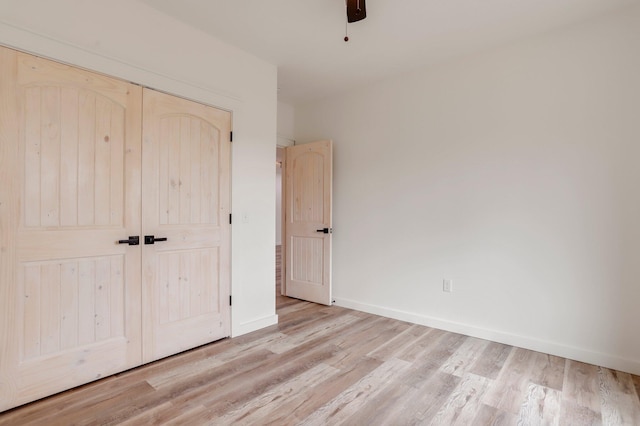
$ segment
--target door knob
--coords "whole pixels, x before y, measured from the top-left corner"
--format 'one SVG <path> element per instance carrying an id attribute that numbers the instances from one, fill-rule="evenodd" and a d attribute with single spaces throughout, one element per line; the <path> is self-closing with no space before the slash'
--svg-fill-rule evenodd
<path id="1" fill-rule="evenodd" d="M 154 244 L 154 242 L 167 241 L 167 239 L 166 237 L 156 238 L 152 235 L 148 235 L 144 237 L 145 246 L 146 245 L 150 244 Z"/>
<path id="2" fill-rule="evenodd" d="M 327 234 L 332 233 L 332 228 L 322 228 L 324 229 L 319 229 L 315 231 L 319 233 L 323 233 Z"/>
<path id="3" fill-rule="evenodd" d="M 139 245 L 140 241 L 139 240 L 139 236 L 130 236 L 129 239 L 125 240 L 120 240 L 119 239 L 118 244 L 120 244 Z"/>

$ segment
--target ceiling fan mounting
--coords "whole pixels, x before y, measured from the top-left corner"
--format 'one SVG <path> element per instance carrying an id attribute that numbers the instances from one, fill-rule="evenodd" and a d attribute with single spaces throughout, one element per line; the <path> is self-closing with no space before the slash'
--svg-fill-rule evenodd
<path id="1" fill-rule="evenodd" d="M 345 0 L 346 4 L 347 20 L 347 24 L 345 24 L 345 33 L 344 41 L 349 42 L 348 31 L 346 27 L 348 23 L 352 23 L 357 22 L 366 18 L 366 5 L 365 0 Z"/>
<path id="2" fill-rule="evenodd" d="M 346 0 L 347 18 L 348 23 L 356 22 L 362 20 L 366 18 L 366 7 L 365 0 Z"/>

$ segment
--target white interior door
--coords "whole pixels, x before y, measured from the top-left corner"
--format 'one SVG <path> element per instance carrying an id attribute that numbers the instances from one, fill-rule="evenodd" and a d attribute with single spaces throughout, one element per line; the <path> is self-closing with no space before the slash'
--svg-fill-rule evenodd
<path id="1" fill-rule="evenodd" d="M 139 365 L 141 361 L 140 306 L 141 245 L 118 244 L 119 240 L 140 234 L 140 213 L 141 89 L 134 85 L 0 47 L 0 411 L 84 383 Z"/>
<path id="2" fill-rule="evenodd" d="M 143 361 L 147 362 L 229 336 L 230 332 L 230 310 L 229 305 L 230 283 L 230 145 L 231 113 L 165 94 L 145 89 L 143 97 L 144 108 L 143 143 L 143 236 L 152 236 L 157 240 L 152 244 L 143 244 Z"/>
<path id="3" fill-rule="evenodd" d="M 286 148 L 285 241 L 286 260 L 285 265 L 286 282 L 285 289 L 287 296 L 328 305 L 332 305 L 331 280 L 332 203 L 332 141 L 319 141 Z"/>

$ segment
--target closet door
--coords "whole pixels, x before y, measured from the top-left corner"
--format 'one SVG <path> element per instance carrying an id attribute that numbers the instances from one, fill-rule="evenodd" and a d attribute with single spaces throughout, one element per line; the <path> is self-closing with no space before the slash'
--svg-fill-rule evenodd
<path id="1" fill-rule="evenodd" d="M 230 195 L 230 138 L 231 116 L 228 112 L 146 89 L 143 96 L 144 111 L 143 126 L 143 235 L 148 238 L 143 250 L 143 361 L 147 362 L 229 336 L 230 326 L 229 290 L 230 286 L 230 230 L 229 219 Z"/>
<path id="2" fill-rule="evenodd" d="M 122 244 L 117 241 L 140 235 L 141 89 L 137 86 L 0 47 L 0 239 L 0 411 L 141 364 L 140 280 L 141 272 L 141 246 Z"/>

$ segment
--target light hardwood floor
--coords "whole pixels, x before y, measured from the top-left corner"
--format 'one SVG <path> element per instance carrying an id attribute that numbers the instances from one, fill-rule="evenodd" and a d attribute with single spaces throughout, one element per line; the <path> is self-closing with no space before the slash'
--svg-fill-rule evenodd
<path id="1" fill-rule="evenodd" d="M 531 425 L 546 424 L 569 425 L 640 425 L 640 377 L 588 364 L 337 307 L 327 307 L 277 296 L 279 325 L 237 338 L 223 340 L 0 414 L 0 424 L 20 425 L 123 424 L 240 425 L 244 424 L 305 425 L 402 425 L 406 424 L 463 425 Z"/>

